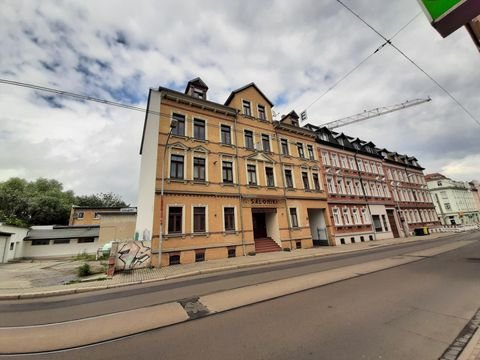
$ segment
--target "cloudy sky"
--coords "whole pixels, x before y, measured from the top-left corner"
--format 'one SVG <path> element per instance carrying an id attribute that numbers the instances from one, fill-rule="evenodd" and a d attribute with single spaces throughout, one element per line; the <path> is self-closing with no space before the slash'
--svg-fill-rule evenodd
<path id="1" fill-rule="evenodd" d="M 428 172 L 440 172 L 459 180 L 480 179 L 480 127 L 424 75 L 388 45 L 368 59 L 360 68 L 333 90 L 309 107 L 321 94 L 383 43 L 378 36 L 334 0 L 290 1 L 179 1 L 42 1 L 0 0 L 1 11 L 0 18 L 0 77 L 79 93 L 137 106 L 145 106 L 149 87 L 165 86 L 183 91 L 187 80 L 199 76 L 208 84 L 210 100 L 223 103 L 232 90 L 254 81 L 276 105 L 274 109 L 281 115 L 293 109 L 299 112 L 308 107 L 309 122 L 317 125 L 376 107 L 390 105 L 417 98 L 432 97 L 432 102 L 361 123 L 341 128 L 346 134 L 371 140 L 380 147 L 416 156 Z M 28 89 L 0 84 L 0 182 L 16 175 L 30 180 L 40 177 L 56 178 L 78 194 L 114 191 L 131 204 L 136 203 L 140 159 L 139 148 L 144 117 L 142 113 L 91 102 L 82 102 Z M 439 36 L 422 13 L 394 38 L 393 42 L 443 85 L 480 121 L 479 87 L 480 83 L 480 55 L 465 30 L 461 29 L 444 40 Z M 344 0 L 368 22 L 389 38 L 421 12 L 417 1 Z"/>

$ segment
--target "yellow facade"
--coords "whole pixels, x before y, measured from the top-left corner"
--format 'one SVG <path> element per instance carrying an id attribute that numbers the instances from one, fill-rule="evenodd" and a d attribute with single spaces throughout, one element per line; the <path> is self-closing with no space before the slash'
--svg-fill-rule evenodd
<path id="1" fill-rule="evenodd" d="M 161 90 L 160 109 L 150 109 L 161 113 L 159 130 L 152 237 L 153 265 L 158 265 L 157 251 L 161 251 L 161 267 L 178 262 L 183 263 L 245 255 L 255 252 L 260 239 L 273 240 L 279 249 L 311 248 L 321 229 L 323 242 L 329 240 L 325 230 L 328 217 L 325 213 L 327 206 L 325 193 L 319 171 L 315 138 L 310 132 L 292 124 L 287 116 L 281 122 L 272 120 L 272 104 L 253 83 L 232 93 L 227 102 L 226 106 L 195 98 L 166 89 Z M 171 118 L 184 121 L 184 133 L 181 126 L 173 130 L 166 147 Z M 162 169 L 165 158 L 165 171 L 163 207 L 162 213 Z M 163 219 L 163 242 L 159 244 L 161 219 Z M 286 182 L 286 173 L 291 173 L 290 187 Z M 282 143 L 284 152 L 286 142 L 289 154 L 282 154 Z M 204 137 L 202 127 L 196 127 L 197 123 L 204 124 Z M 204 170 L 197 165 L 205 161 Z M 228 182 L 231 173 L 232 183 Z M 245 100 L 249 106 L 245 109 Z"/>

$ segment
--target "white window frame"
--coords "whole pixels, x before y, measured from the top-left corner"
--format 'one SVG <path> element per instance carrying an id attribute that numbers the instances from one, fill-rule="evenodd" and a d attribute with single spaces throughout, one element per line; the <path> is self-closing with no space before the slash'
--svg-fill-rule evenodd
<path id="1" fill-rule="evenodd" d="M 336 188 L 335 179 L 334 180 L 333 176 L 327 176 L 327 188 L 329 192 L 329 193 L 336 194 L 337 192 Z M 332 189 L 329 188 L 331 187 Z M 330 185 L 332 186 L 329 186 Z"/>
<path id="2" fill-rule="evenodd" d="M 205 119 L 200 117 L 194 116 L 192 116 L 191 127 L 191 139 L 202 142 L 203 141 L 208 141 L 208 121 Z M 205 130 L 205 139 L 198 139 L 194 137 L 194 132 L 195 120 L 199 120 L 204 121 L 205 125 L 204 132 Z"/>
<path id="3" fill-rule="evenodd" d="M 292 166 L 284 165 L 283 170 L 283 175 L 284 185 L 285 189 L 296 189 L 295 176 L 294 167 Z M 293 187 L 291 188 L 288 187 L 287 184 L 285 170 L 291 170 L 292 180 Z"/>
<path id="4" fill-rule="evenodd" d="M 195 180 L 194 177 L 194 158 L 201 158 L 205 159 L 205 182 L 209 182 L 209 178 L 208 167 L 209 169 L 208 162 L 208 153 L 202 151 L 194 150 L 192 151 L 191 160 L 191 177 L 192 181 L 201 181 L 199 180 Z"/>
<path id="5" fill-rule="evenodd" d="M 219 138 L 219 143 L 220 145 L 233 146 L 235 145 L 235 136 L 232 125 L 228 123 L 221 122 L 218 124 Z M 222 142 L 222 125 L 227 126 L 230 128 L 230 134 L 231 142 L 230 144 L 226 144 Z"/>
<path id="6" fill-rule="evenodd" d="M 331 164 L 329 155 L 328 151 L 321 151 L 322 159 L 323 164 L 326 165 L 330 166 Z"/>
<path id="7" fill-rule="evenodd" d="M 331 153 L 332 166 L 337 167 L 339 167 L 339 162 L 337 153 Z"/>
<path id="8" fill-rule="evenodd" d="M 344 220 L 344 224 L 348 226 L 353 224 L 349 208 L 347 207 L 343 207 L 342 210 L 342 220 Z M 346 216 L 347 221 L 345 221 L 345 214 Z"/>
<path id="9" fill-rule="evenodd" d="M 245 166 L 246 181 L 246 185 L 249 186 L 258 186 L 262 185 L 260 183 L 258 167 L 257 161 L 248 160 L 250 161 L 246 161 L 244 166 Z M 252 165 L 255 166 L 255 170 L 256 184 L 249 184 L 248 171 L 248 165 Z"/>
<path id="10" fill-rule="evenodd" d="M 343 221 L 341 211 L 338 210 L 341 210 L 337 207 L 333 207 L 332 210 L 332 214 L 334 221 L 335 226 L 343 226 Z M 337 216 L 337 217 L 335 216 L 336 214 Z"/>
<path id="11" fill-rule="evenodd" d="M 236 161 L 235 157 L 232 155 L 221 155 L 220 158 L 220 178 L 223 185 L 224 181 L 223 176 L 223 161 L 227 161 L 232 162 L 232 175 L 233 181 L 231 184 L 229 183 L 225 183 L 225 184 L 229 185 L 233 185 L 238 184 L 237 178 L 236 175 L 236 165 L 235 161 Z"/>
<path id="12" fill-rule="evenodd" d="M 289 207 L 288 210 L 288 214 L 290 222 L 290 227 L 293 228 L 300 228 L 302 227 L 300 219 L 301 218 L 299 208 L 297 207 Z M 293 224 L 290 211 L 291 209 L 295 209 L 296 210 L 297 222 L 297 227 L 294 227 Z"/>

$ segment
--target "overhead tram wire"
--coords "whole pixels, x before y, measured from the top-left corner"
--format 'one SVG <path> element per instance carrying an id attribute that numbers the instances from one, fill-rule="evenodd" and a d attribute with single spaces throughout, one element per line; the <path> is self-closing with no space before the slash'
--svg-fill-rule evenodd
<path id="1" fill-rule="evenodd" d="M 412 59 L 401 50 L 383 35 L 367 22 L 363 18 L 344 3 L 340 0 L 335 0 L 340 4 L 374 32 L 391 46 L 406 59 L 411 63 L 428 78 L 453 100 L 475 123 L 480 126 L 480 121 L 456 98 L 443 86 L 434 78 L 421 67 Z"/>
<path id="2" fill-rule="evenodd" d="M 378 52 L 383 49 L 383 47 L 390 43 L 390 41 L 398 35 L 402 31 L 412 23 L 422 12 L 419 12 L 395 33 L 389 40 L 385 39 L 384 38 L 385 42 L 377 48 L 374 52 L 370 54 L 351 70 L 348 72 L 329 88 L 317 98 L 309 105 L 304 109 L 306 110 L 310 108 L 314 104 L 326 95 L 343 81 L 354 72 L 359 68 L 372 56 Z"/>

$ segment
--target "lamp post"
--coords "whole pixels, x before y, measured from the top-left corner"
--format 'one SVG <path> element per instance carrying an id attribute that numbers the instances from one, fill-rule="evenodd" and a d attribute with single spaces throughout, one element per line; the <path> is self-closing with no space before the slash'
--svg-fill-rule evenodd
<path id="1" fill-rule="evenodd" d="M 164 197 L 165 170 L 166 152 L 171 134 L 173 130 L 177 125 L 177 120 L 170 120 L 169 130 L 164 148 L 163 154 L 162 169 L 161 185 L 160 202 L 160 231 L 159 235 L 158 256 L 158 268 L 162 267 L 161 266 L 162 245 L 163 243 L 163 230 L 164 232 L 163 224 L 164 213 L 163 209 L 164 207 L 163 203 Z"/>

